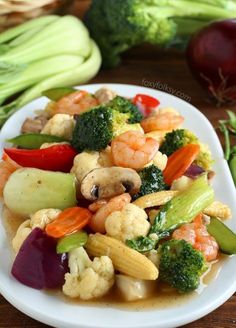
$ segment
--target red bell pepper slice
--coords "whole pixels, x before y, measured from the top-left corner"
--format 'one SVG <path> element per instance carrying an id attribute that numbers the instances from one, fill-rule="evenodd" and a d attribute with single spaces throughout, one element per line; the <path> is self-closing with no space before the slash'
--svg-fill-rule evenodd
<path id="1" fill-rule="evenodd" d="M 151 114 L 152 111 L 159 106 L 160 103 L 158 99 L 155 98 L 145 94 L 138 94 L 133 98 L 133 102 L 139 109 L 145 117 Z"/>
<path id="2" fill-rule="evenodd" d="M 11 148 L 5 148 L 4 150 L 7 155 L 14 161 L 18 164 L 24 167 L 31 167 L 40 169 L 45 170 L 67 172 L 69 172 L 73 164 L 73 160 L 77 153 L 70 145 L 66 144 L 56 145 L 43 149 L 30 150 Z"/>

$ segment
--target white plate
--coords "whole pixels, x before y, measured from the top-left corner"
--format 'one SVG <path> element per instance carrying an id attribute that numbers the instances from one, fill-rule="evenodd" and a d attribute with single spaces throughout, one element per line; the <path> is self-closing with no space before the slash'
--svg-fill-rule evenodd
<path id="1" fill-rule="evenodd" d="M 235 274 L 236 260 L 234 256 L 228 258 L 217 277 L 203 291 L 200 296 L 195 297 L 181 305 L 168 308 L 137 312 L 133 310 L 127 311 L 115 308 L 102 308 L 87 306 L 81 306 L 71 303 L 65 303 L 62 299 L 44 292 L 32 289 L 20 284 L 11 276 L 10 272 L 12 263 L 4 229 L 0 222 L 0 292 L 11 304 L 21 311 L 37 320 L 55 327 L 66 328 L 83 328 L 87 327 L 106 328 L 148 328 L 155 327 L 167 328 L 180 326 L 196 320 L 214 310 L 226 301 L 236 290 L 236 278 Z M 163 106 L 174 106 L 185 118 L 185 125 L 200 137 L 203 142 L 208 143 L 215 159 L 214 169 L 217 174 L 214 184 L 216 198 L 230 205 L 234 218 L 236 214 L 236 197 L 235 188 L 226 162 L 223 158 L 222 149 L 214 129 L 204 115 L 191 105 L 178 98 L 162 92 L 138 86 L 115 84 L 108 85 L 120 95 L 132 97 L 137 93 L 145 93 L 158 98 Z M 35 109 L 43 108 L 47 102 L 47 98 L 40 98 L 27 105 L 11 117 L 3 127 L 0 134 L 0 153 L 6 145 L 4 140 L 17 135 L 24 120 L 30 116 L 34 116 Z M 93 92 L 103 85 L 98 84 L 81 86 L 80 88 Z M 232 220 L 227 224 L 236 231 L 236 221 Z"/>

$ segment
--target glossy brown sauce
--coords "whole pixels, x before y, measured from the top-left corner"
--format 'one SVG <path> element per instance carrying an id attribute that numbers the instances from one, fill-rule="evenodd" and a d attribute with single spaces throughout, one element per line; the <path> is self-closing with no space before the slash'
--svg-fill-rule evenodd
<path id="1" fill-rule="evenodd" d="M 113 307 L 122 308 L 122 310 L 133 310 L 138 311 L 155 309 L 160 308 L 169 308 L 178 306 L 199 295 L 210 281 L 214 280 L 218 275 L 220 271 L 226 256 L 221 255 L 219 259 L 213 263 L 211 265 L 207 272 L 203 276 L 199 288 L 194 292 L 186 294 L 180 294 L 175 290 L 169 286 L 159 281 L 158 282 L 151 282 L 153 288 L 151 293 L 148 298 L 141 300 L 125 302 L 122 298 L 115 286 L 111 290 L 107 295 L 98 300 L 90 301 L 82 301 L 78 299 L 71 299 L 64 296 L 62 292 L 58 291 L 49 291 L 48 293 L 52 293 L 63 299 L 66 303 L 77 304 L 87 306 L 87 305 L 99 307 Z M 3 207 L 3 213 L 2 217 L 4 226 L 8 237 L 9 243 L 11 246 L 11 241 L 15 234 L 19 226 L 25 219 L 12 213 L 5 207 Z"/>

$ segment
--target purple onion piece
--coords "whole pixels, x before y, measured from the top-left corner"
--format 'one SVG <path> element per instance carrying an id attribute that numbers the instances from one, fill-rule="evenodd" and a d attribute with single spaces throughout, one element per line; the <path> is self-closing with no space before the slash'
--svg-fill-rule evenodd
<path id="1" fill-rule="evenodd" d="M 184 175 L 190 178 L 194 179 L 198 177 L 200 175 L 206 171 L 201 167 L 196 164 L 191 164 L 189 168 L 185 171 Z"/>
<path id="2" fill-rule="evenodd" d="M 14 261 L 11 274 L 19 281 L 23 284 L 36 289 L 51 288 L 56 288 L 61 287 L 64 283 L 64 276 L 67 271 L 68 273 L 68 260 L 66 254 L 56 254 L 56 247 L 57 243 L 54 238 L 50 237 L 42 230 L 38 228 L 35 228 L 26 239 L 22 245 Z"/>

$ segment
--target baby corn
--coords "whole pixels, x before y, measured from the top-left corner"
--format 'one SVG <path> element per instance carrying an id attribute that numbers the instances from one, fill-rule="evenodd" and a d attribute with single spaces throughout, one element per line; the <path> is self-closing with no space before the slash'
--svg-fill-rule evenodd
<path id="1" fill-rule="evenodd" d="M 101 256 L 106 255 L 110 257 L 112 261 L 115 268 L 122 273 L 126 274 L 130 276 L 138 279 L 149 280 L 156 280 L 158 277 L 158 270 L 156 266 L 145 256 L 134 250 L 130 248 L 123 243 L 113 238 L 97 233 L 94 235 L 90 235 L 87 243 L 85 247 L 89 254 L 93 256 Z"/>
<path id="2" fill-rule="evenodd" d="M 212 216 L 217 217 L 221 219 L 227 219 L 231 218 L 232 215 L 231 210 L 228 206 L 228 205 L 222 203 L 218 201 L 214 201 L 213 203 L 206 208 L 204 209 L 203 213 L 209 216 Z"/>
<path id="3" fill-rule="evenodd" d="M 134 201 L 133 204 L 143 209 L 150 207 L 158 206 L 163 205 L 170 200 L 180 192 L 178 191 L 174 191 L 171 190 L 167 191 L 162 191 L 149 194 L 141 197 Z"/>

